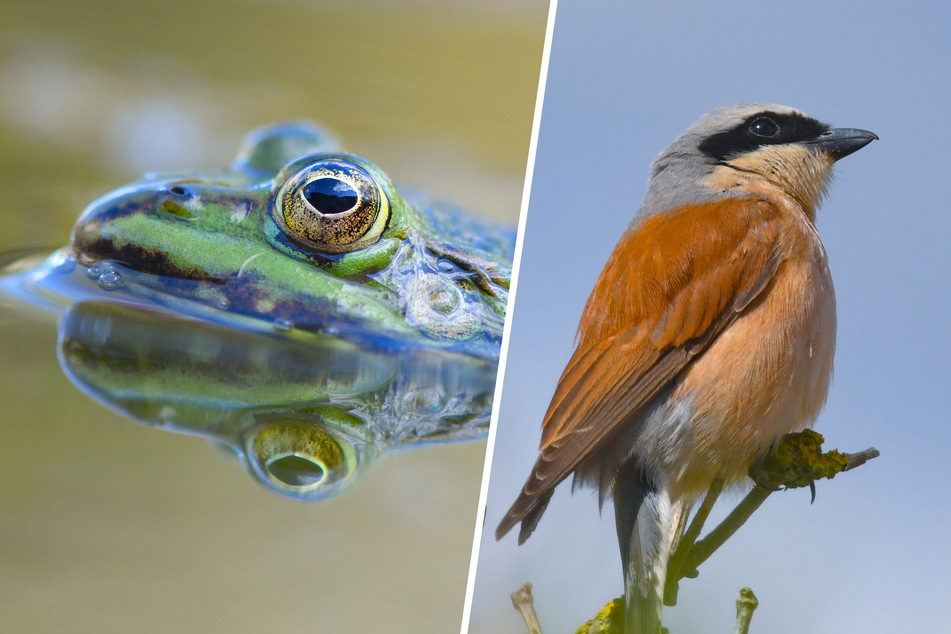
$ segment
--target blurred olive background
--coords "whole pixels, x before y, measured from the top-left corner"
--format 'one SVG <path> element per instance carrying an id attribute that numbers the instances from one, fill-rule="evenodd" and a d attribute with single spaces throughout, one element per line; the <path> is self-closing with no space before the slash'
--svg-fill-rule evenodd
<path id="1" fill-rule="evenodd" d="M 149 170 L 214 169 L 229 164 L 241 135 L 255 126 L 277 120 L 311 118 L 337 131 L 346 149 L 374 160 L 398 182 L 411 184 L 493 217 L 516 221 L 527 156 L 548 2 L 330 2 L 189 0 L 161 2 L 2 0 L 0 12 L 0 251 L 26 246 L 65 244 L 74 219 L 88 202 Z M 199 439 L 136 426 L 87 399 L 63 377 L 56 362 L 54 321 L 0 301 L 0 630 L 23 632 L 70 631 L 229 631 L 444 632 L 459 628 L 485 443 L 426 448 L 384 457 L 344 498 L 316 505 L 291 502 L 262 489 L 236 464 Z"/>

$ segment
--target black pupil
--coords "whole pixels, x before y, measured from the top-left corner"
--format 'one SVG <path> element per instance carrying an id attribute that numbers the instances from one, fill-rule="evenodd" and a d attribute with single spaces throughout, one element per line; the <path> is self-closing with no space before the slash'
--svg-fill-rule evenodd
<path id="1" fill-rule="evenodd" d="M 766 118 L 758 118 L 751 123 L 750 130 L 754 135 L 765 137 L 772 137 L 779 133 L 779 127 L 773 120 Z"/>
<path id="2" fill-rule="evenodd" d="M 303 192 L 305 198 L 315 209 L 324 214 L 338 214 L 352 209 L 358 202 L 358 194 L 350 185 L 343 181 L 335 178 L 322 178 L 310 182 L 305 185 Z"/>

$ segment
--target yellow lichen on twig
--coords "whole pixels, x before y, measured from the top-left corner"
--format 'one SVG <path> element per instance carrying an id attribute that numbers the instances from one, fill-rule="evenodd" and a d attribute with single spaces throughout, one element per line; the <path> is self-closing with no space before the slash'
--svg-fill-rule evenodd
<path id="1" fill-rule="evenodd" d="M 750 475 L 757 484 L 772 490 L 783 488 L 795 488 L 814 485 L 815 480 L 832 477 L 849 468 L 850 456 L 837 450 L 822 452 L 823 436 L 810 428 L 799 432 L 785 436 L 769 454 L 754 463 L 750 469 Z"/>
<path id="2" fill-rule="evenodd" d="M 606 634 L 623 632 L 624 608 L 624 599 L 621 597 L 612 600 L 591 620 L 582 625 L 574 634 Z"/>

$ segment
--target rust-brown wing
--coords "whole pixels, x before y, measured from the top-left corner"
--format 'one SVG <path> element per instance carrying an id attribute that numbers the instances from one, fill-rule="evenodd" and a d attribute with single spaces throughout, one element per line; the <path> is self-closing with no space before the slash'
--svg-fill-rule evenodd
<path id="1" fill-rule="evenodd" d="M 603 446 L 733 322 L 769 286 L 782 260 L 778 239 L 777 209 L 763 200 L 727 200 L 682 208 L 646 219 L 630 229 L 619 242 L 589 298 L 579 328 L 577 348 L 560 379 L 544 420 L 540 455 L 520 495 L 496 530 L 497 540 L 521 520 L 520 544 L 532 533 L 555 487 Z"/>

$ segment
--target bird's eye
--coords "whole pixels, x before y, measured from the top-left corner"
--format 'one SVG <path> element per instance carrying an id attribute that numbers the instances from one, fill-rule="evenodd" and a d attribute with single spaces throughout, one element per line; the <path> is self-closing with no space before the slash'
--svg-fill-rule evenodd
<path id="1" fill-rule="evenodd" d="M 273 216 L 291 239 L 302 246 L 319 252 L 336 254 L 350 252 L 370 245 L 378 241 L 388 223 L 390 208 L 386 194 L 369 173 L 360 166 L 341 158 L 324 158 L 309 164 L 288 180 L 279 192 Z"/>
<path id="2" fill-rule="evenodd" d="M 772 138 L 778 135 L 780 131 L 779 125 L 774 121 L 767 117 L 759 117 L 750 123 L 749 128 L 750 133 L 756 136 L 766 138 Z"/>

